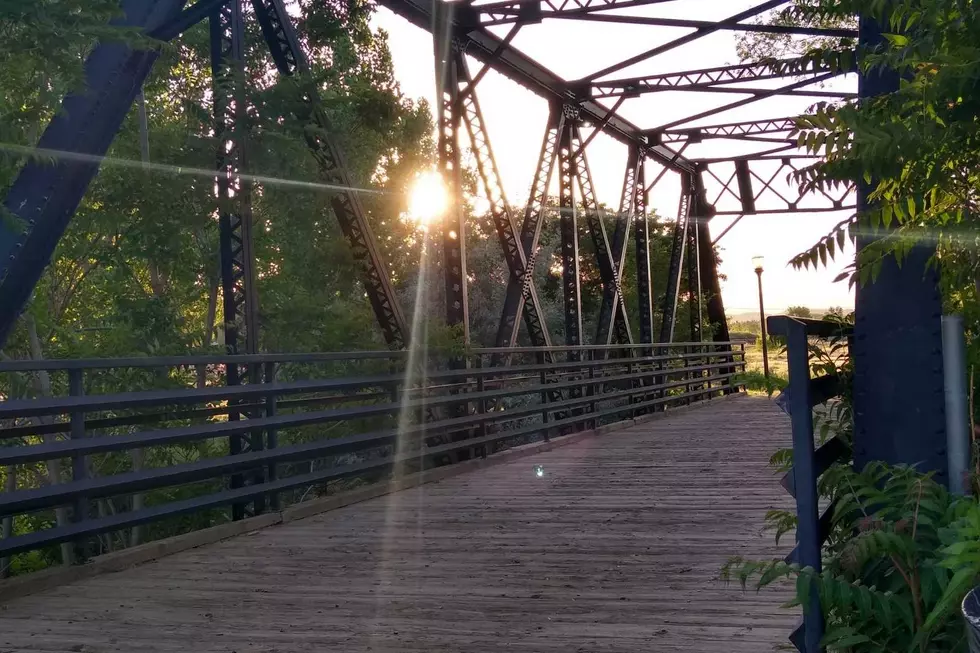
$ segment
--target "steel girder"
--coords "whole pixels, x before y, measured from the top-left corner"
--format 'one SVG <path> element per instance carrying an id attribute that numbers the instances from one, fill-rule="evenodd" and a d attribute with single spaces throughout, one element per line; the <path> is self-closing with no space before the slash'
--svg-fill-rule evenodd
<path id="1" fill-rule="evenodd" d="M 734 140 L 757 140 L 761 137 L 776 135 L 782 135 L 778 142 L 791 142 L 787 134 L 797 128 L 796 118 L 787 117 L 702 126 L 687 128 L 677 128 L 664 130 L 662 134 L 662 140 L 667 143 L 680 143 L 684 142 L 697 143 L 710 138 L 716 138 Z"/>
<path id="2" fill-rule="evenodd" d="M 465 240 L 465 225 L 463 213 L 463 195 L 459 137 L 463 127 L 460 97 L 462 79 L 457 63 L 465 44 L 454 38 L 451 19 L 455 6 L 450 3 L 435 3 L 433 34 L 435 61 L 436 93 L 437 165 L 447 189 L 448 206 L 443 219 L 443 260 L 445 285 L 446 321 L 448 326 L 462 326 L 464 342 L 469 343 L 469 332 Z"/>
<path id="3" fill-rule="evenodd" d="M 790 75 L 773 72 L 774 62 L 764 61 L 751 63 L 628 78 L 596 81 L 591 85 L 591 96 L 597 98 L 622 97 L 636 97 L 645 93 L 668 91 L 703 91 L 745 93 L 768 90 L 726 86 L 730 84 L 777 79 Z M 798 76 L 836 72 L 842 74 L 852 71 L 834 69 L 825 62 L 812 60 L 791 75 Z M 841 97 L 842 93 L 789 91 L 790 94 L 803 94 L 813 96 Z M 780 63 L 789 66 L 799 60 L 786 60 Z"/>
<path id="4" fill-rule="evenodd" d="M 243 85 L 245 77 L 243 0 L 230 0 L 218 8 L 210 18 L 214 118 L 217 149 L 217 185 L 219 208 L 220 252 L 225 342 L 229 355 L 258 352 L 257 299 L 253 266 L 254 258 L 252 232 L 251 185 L 243 182 L 240 175 L 247 171 L 247 116 Z M 233 364 L 229 370 L 229 382 L 237 383 L 238 373 Z M 240 340 L 244 341 L 244 347 L 240 347 Z"/>
<path id="5" fill-rule="evenodd" d="M 621 275 L 625 269 L 628 250 L 628 243 L 633 222 L 639 219 L 637 195 L 643 193 L 640 177 L 643 164 L 643 158 L 639 148 L 630 148 L 619 208 L 616 218 L 613 238 L 611 262 L 613 268 L 612 283 L 603 283 L 603 296 L 599 314 L 595 343 L 601 345 L 612 344 L 614 334 L 621 344 L 632 344 L 632 338 L 622 296 Z M 646 281 L 641 283 L 649 283 L 649 272 L 647 272 Z"/>
<path id="6" fill-rule="evenodd" d="M 362 271 L 362 282 L 388 346 L 393 349 L 401 349 L 407 345 L 408 328 L 377 245 L 364 208 L 356 191 L 345 162 L 345 158 L 335 139 L 332 127 L 321 105 L 318 90 L 309 76 L 309 63 L 296 34 L 282 0 L 252 0 L 253 8 L 280 75 L 296 79 L 303 102 L 296 112 L 296 117 L 307 126 L 304 136 L 319 166 L 322 179 L 328 185 L 338 190 L 333 193 L 330 203 L 354 257 Z"/>
<path id="7" fill-rule="evenodd" d="M 855 463 L 859 468 L 874 460 L 911 465 L 923 473 L 934 472 L 937 481 L 951 484 L 951 489 L 962 490 L 964 478 L 949 478 L 946 445 L 942 325 L 943 299 L 940 287 L 940 266 L 934 264 L 935 244 L 919 243 L 906 252 L 900 264 L 891 256 L 884 259 L 873 282 L 858 285 L 856 292 L 856 316 L 852 348 L 854 367 L 853 391 Z M 895 71 L 882 71 L 876 67 L 859 81 L 862 98 L 891 92 L 899 87 L 900 79 Z M 881 27 L 871 20 L 861 20 L 861 40 L 864 47 L 874 48 L 885 39 Z M 859 253 L 879 238 L 888 237 L 885 229 L 872 234 L 865 222 L 857 243 Z M 870 207 L 869 196 L 874 186 L 860 180 L 858 190 L 858 203 L 863 212 Z"/>
<path id="8" fill-rule="evenodd" d="M 628 317 L 621 290 L 621 271 L 609 242 L 603 219 L 603 211 L 597 199 L 585 150 L 586 141 L 582 140 L 579 125 L 575 123 L 571 125 L 574 168 L 585 213 L 586 225 L 595 249 L 596 262 L 599 270 L 603 288 L 610 288 L 620 299 L 613 305 L 613 317 L 612 329 L 618 341 L 623 344 L 632 344 Z"/>
<path id="9" fill-rule="evenodd" d="M 509 279 L 504 301 L 504 305 L 496 339 L 497 343 L 506 341 L 513 345 L 516 341 L 519 321 L 524 313 L 529 290 L 533 287 L 533 272 L 537 258 L 538 244 L 543 223 L 545 207 L 547 203 L 549 183 L 557 161 L 560 138 L 564 130 L 565 116 L 561 105 L 551 104 L 543 142 L 538 159 L 521 228 L 520 241 L 526 263 L 524 275 L 520 278 L 516 278 L 512 275 Z"/>
<path id="10" fill-rule="evenodd" d="M 855 208 L 855 203 L 847 201 L 854 191 L 854 184 L 840 185 L 835 194 L 823 188 L 808 194 L 802 193 L 798 186 L 790 185 L 783 190 L 774 186 L 777 181 L 785 180 L 814 162 L 816 158 L 811 156 L 779 155 L 788 148 L 778 148 L 775 154 L 735 158 L 726 160 L 704 160 L 699 162 L 702 181 L 711 181 L 716 195 L 707 202 L 716 208 L 716 215 L 737 215 L 824 212 Z M 727 207 L 721 202 L 726 198 L 730 200 Z M 809 199 L 811 206 L 800 206 Z M 758 204 L 766 204 L 768 208 L 760 208 Z"/>
<path id="11" fill-rule="evenodd" d="M 560 133 L 558 148 L 560 222 L 563 302 L 565 321 L 565 345 L 576 346 L 582 344 L 582 326 L 577 209 L 574 190 L 579 173 L 577 166 L 580 159 L 575 156 L 575 122 L 579 114 L 574 107 L 566 106 L 562 108 L 566 118 Z M 577 359 L 578 352 L 568 354 L 571 359 Z"/>
<path id="12" fill-rule="evenodd" d="M 158 50 L 135 50 L 122 43 L 100 43 L 85 62 L 86 90 L 66 96 L 61 109 L 50 122 L 37 144 L 38 153 L 56 156 L 56 162 L 34 159 L 24 165 L 4 200 L 4 208 L 13 219 L 0 221 L 0 347 L 5 340 L 24 307 L 66 228 L 132 105 L 158 55 Z M 168 25 L 180 14 L 187 0 L 125 0 L 122 4 L 123 16 L 119 24 L 153 32 Z"/>
<path id="13" fill-rule="evenodd" d="M 653 308 L 653 291 L 649 245 L 650 236 L 649 231 L 649 220 L 647 211 L 648 201 L 648 193 L 645 182 L 645 167 L 641 159 L 636 174 L 636 189 L 634 195 L 634 218 L 636 222 L 636 234 L 635 238 L 636 256 L 636 268 L 640 337 L 640 343 L 654 343 Z"/>
<path id="14" fill-rule="evenodd" d="M 702 326 L 701 303 L 702 293 L 701 278 L 699 266 L 701 255 L 699 238 L 702 216 L 696 212 L 689 221 L 688 232 L 688 238 L 686 247 L 688 296 L 690 329 L 690 341 L 695 342 L 702 341 Z"/>
<path id="15" fill-rule="evenodd" d="M 513 284 L 520 287 L 520 307 L 517 312 L 522 314 L 530 343 L 534 346 L 551 347 L 551 340 L 533 279 L 533 254 L 527 252 L 519 235 L 505 193 L 477 97 L 476 88 L 463 52 L 458 50 L 453 57 L 459 79 L 466 85 L 459 97 L 461 111 L 477 166 L 477 170 L 489 201 L 490 211 L 509 272 L 508 285 Z M 517 344 L 519 320 L 501 323 L 495 343 L 495 347 L 509 347 Z M 540 231 L 540 218 L 530 240 L 532 251 Z"/>
<path id="16" fill-rule="evenodd" d="M 694 175 L 683 174 L 681 181 L 681 191 L 676 219 L 673 230 L 671 252 L 668 270 L 668 276 L 662 309 L 662 321 L 659 342 L 666 343 L 673 341 L 677 304 L 679 296 L 683 262 L 688 239 L 687 235 L 690 215 Z"/>
<path id="17" fill-rule="evenodd" d="M 216 187 L 219 210 L 219 239 L 225 345 L 229 355 L 258 353 L 257 294 L 255 284 L 252 230 L 251 185 L 240 177 L 247 169 L 248 122 L 244 85 L 245 80 L 244 47 L 245 32 L 242 0 L 231 0 L 219 6 L 209 18 L 213 88 L 214 131 L 218 142 Z M 232 455 L 264 449 L 264 432 L 260 430 L 230 437 L 229 448 Z M 259 369 L 241 369 L 235 364 L 227 364 L 226 369 L 226 384 L 238 385 L 247 379 L 251 382 Z M 246 474 L 234 474 L 231 478 L 232 489 L 262 482 L 261 469 Z M 262 501 L 247 504 L 237 503 L 232 506 L 233 519 L 243 519 L 248 512 L 262 512 Z M 228 419 L 236 422 L 242 416 L 237 412 L 229 412 Z"/>

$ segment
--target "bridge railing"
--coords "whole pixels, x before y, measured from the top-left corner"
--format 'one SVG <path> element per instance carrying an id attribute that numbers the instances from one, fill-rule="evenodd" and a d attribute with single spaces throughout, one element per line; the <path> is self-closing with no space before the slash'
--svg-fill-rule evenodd
<path id="1" fill-rule="evenodd" d="M 804 319 L 785 316 L 767 317 L 768 333 L 786 338 L 789 384 L 784 392 L 788 395 L 786 409 L 792 420 L 792 467 L 782 480 L 782 486 L 795 498 L 797 513 L 796 546 L 786 558 L 786 562 L 798 564 L 801 568 L 810 567 L 817 573 L 821 573 L 822 547 L 830 531 L 835 506 L 829 505 L 820 513 L 818 483 L 820 476 L 836 462 L 849 457 L 852 447 L 839 434 L 818 445 L 815 441 L 813 411 L 815 407 L 839 396 L 843 390 L 843 380 L 836 374 L 811 375 L 811 349 L 813 340 L 850 338 L 852 327 L 839 322 Z M 824 632 L 824 623 L 819 596 L 814 585 L 808 601 L 803 604 L 803 618 L 790 636 L 791 641 L 802 653 L 819 653 Z"/>
<path id="2" fill-rule="evenodd" d="M 91 360 L 0 362 L 0 387 L 41 396 L 0 401 L 0 466 L 16 478 L 35 478 L 31 485 L 0 494 L 0 518 L 14 516 L 13 535 L 0 540 L 0 558 L 36 551 L 52 562 L 67 562 L 59 544 L 72 543 L 77 558 L 219 523 L 250 511 L 256 514 L 316 496 L 386 479 L 394 472 L 410 473 L 525 444 L 737 391 L 736 375 L 744 366 L 744 346 L 727 343 L 677 343 L 636 346 L 475 350 L 465 353 L 466 368 L 439 368 L 434 359 L 411 360 L 405 352 L 176 357 Z M 226 387 L 224 373 L 227 365 L 245 366 L 247 383 Z M 505 353 L 511 358 L 506 366 L 491 367 L 489 362 Z"/>

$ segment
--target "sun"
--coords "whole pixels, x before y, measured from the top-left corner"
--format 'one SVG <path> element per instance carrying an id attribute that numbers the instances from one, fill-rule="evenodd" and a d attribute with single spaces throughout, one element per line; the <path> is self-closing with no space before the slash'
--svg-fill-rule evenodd
<path id="1" fill-rule="evenodd" d="M 408 211 L 408 217 L 418 225 L 424 228 L 439 221 L 445 213 L 448 207 L 448 197 L 445 185 L 440 174 L 432 169 L 419 173 L 416 177 L 409 192 Z"/>

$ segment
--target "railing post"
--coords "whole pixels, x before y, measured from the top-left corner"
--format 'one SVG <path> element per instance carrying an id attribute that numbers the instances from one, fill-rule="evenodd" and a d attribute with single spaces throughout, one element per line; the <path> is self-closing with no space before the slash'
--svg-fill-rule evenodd
<path id="1" fill-rule="evenodd" d="M 821 542 L 819 532 L 819 515 L 814 453 L 813 425 L 810 386 L 809 352 L 806 325 L 788 318 L 786 332 L 789 375 L 789 411 L 791 419 L 793 444 L 793 469 L 798 519 L 797 530 L 797 561 L 801 568 L 809 567 L 818 575 L 821 571 Z M 803 646 L 802 653 L 817 653 L 821 650 L 820 643 L 823 636 L 824 625 L 819 596 L 816 584 L 811 584 L 811 596 L 803 603 L 804 617 Z"/>
<path id="2" fill-rule="evenodd" d="M 963 320 L 962 316 L 955 315 L 942 316 L 943 358 L 945 397 L 947 453 L 949 488 L 952 493 L 962 495 L 966 493 L 969 482 L 968 478 L 970 463 L 970 424 L 968 404 L 968 389 L 966 363 L 966 347 Z"/>
<path id="3" fill-rule="evenodd" d="M 70 413 L 70 427 L 69 436 L 71 440 L 80 440 L 85 438 L 85 414 L 83 410 L 75 410 Z M 88 520 L 88 497 L 83 494 L 79 493 L 75 496 L 72 508 L 72 523 L 80 523 Z M 83 375 L 83 369 L 68 369 L 69 395 L 73 397 L 80 397 L 84 396 Z M 87 477 L 86 455 L 82 454 L 71 456 L 72 482 L 83 482 Z M 88 557 L 87 546 L 84 539 L 74 541 L 74 552 L 75 562 L 81 562 Z"/>
<path id="4" fill-rule="evenodd" d="M 595 362 L 596 354 L 595 350 L 591 350 L 587 356 L 588 364 L 588 377 L 590 380 L 588 391 L 588 395 L 594 399 L 597 394 L 597 386 L 594 382 L 595 376 Z M 595 417 L 596 407 L 596 403 L 594 400 L 589 403 L 589 411 L 593 416 L 590 422 L 594 431 L 598 425 Z"/>
<path id="5" fill-rule="evenodd" d="M 273 391 L 265 396 L 265 417 L 274 417 L 277 413 L 277 394 Z M 264 366 L 264 384 L 275 384 L 277 372 L 277 366 L 275 362 L 266 362 Z M 274 449 L 278 447 L 278 429 L 271 425 L 267 430 L 267 440 L 266 444 L 268 449 Z M 276 463 L 270 463 L 267 468 L 265 481 L 271 483 L 277 479 L 277 467 Z M 278 493 L 272 493 L 269 498 L 270 509 L 277 512 L 280 508 L 280 498 Z"/>
<path id="6" fill-rule="evenodd" d="M 539 376 L 539 381 L 542 387 L 540 396 L 541 404 L 543 408 L 541 413 L 542 417 L 544 441 L 550 441 L 549 416 L 549 412 L 548 407 L 549 399 L 547 390 L 545 389 L 548 383 L 547 374 L 546 369 L 542 369 Z M 544 362 L 544 356 L 539 354 L 537 358 L 538 364 L 543 366 Z"/>
<path id="7" fill-rule="evenodd" d="M 477 403 L 477 410 L 481 418 L 479 424 L 479 431 L 481 439 L 487 437 L 488 433 L 487 423 L 485 418 L 487 411 L 487 401 L 481 395 Z M 486 388 L 485 377 L 482 373 L 482 358 L 478 353 L 475 357 L 474 365 L 476 372 L 476 389 L 478 396 L 483 394 Z M 481 452 L 481 458 L 487 458 L 487 443 L 484 442 L 479 448 Z"/>

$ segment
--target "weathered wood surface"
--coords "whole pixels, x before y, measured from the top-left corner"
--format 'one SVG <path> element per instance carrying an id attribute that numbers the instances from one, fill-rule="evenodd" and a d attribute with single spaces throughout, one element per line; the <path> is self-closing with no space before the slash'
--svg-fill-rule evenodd
<path id="1" fill-rule="evenodd" d="M 759 533 L 766 508 L 790 505 L 766 462 L 772 450 L 789 442 L 789 420 L 765 399 L 739 397 L 583 441 L 510 464 L 493 467 L 188 551 L 120 573 L 103 575 L 8 603 L 0 608 L 0 651 L 178 651 L 182 653 L 323 651 L 376 652 L 622 651 L 761 652 L 785 643 L 796 617 L 777 606 L 787 597 L 783 591 L 744 592 L 719 580 L 719 569 L 730 555 L 777 556 L 770 534 Z M 534 477 L 534 464 L 544 465 L 544 478 Z"/>

